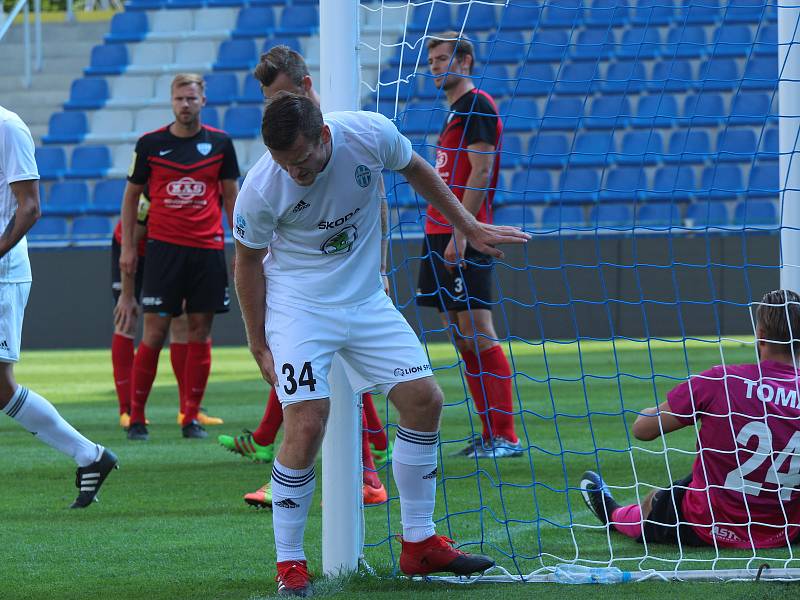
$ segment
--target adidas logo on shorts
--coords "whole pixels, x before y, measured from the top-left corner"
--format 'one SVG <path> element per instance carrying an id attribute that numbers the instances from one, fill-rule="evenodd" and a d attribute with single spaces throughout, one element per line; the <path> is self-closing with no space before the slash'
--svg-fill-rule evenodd
<path id="1" fill-rule="evenodd" d="M 0 350 L 9 351 L 10 349 L 6 339 L 0 341 Z"/>
<path id="2" fill-rule="evenodd" d="M 437 477 L 438 471 L 438 467 L 433 469 L 434 470 L 428 474 L 421 477 L 425 480 L 434 479 Z"/>
<path id="3" fill-rule="evenodd" d="M 295 508 L 299 508 L 299 504 L 295 503 L 292 499 L 288 498 L 275 503 L 275 505 L 284 508 L 294 509 Z"/>
<path id="4" fill-rule="evenodd" d="M 297 213 L 302 211 L 310 206 L 311 205 L 302 200 L 300 200 L 295 206 L 292 211 L 292 213 Z"/>

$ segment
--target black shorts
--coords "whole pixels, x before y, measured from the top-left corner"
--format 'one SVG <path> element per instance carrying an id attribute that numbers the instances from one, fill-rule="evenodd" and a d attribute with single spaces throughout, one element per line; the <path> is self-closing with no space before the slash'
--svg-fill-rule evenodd
<path id="1" fill-rule="evenodd" d="M 144 272 L 144 276 L 141 301 L 144 312 L 156 313 L 177 316 L 184 312 L 184 300 L 186 313 L 221 313 L 228 312 L 230 304 L 225 254 L 223 250 L 188 247 L 151 239 L 147 241 L 145 255 L 147 267 Z"/>
<path id="2" fill-rule="evenodd" d="M 121 273 L 119 263 L 121 252 L 121 247 L 118 241 L 112 237 L 111 256 L 111 287 L 115 305 L 118 300 L 121 292 Z M 144 257 L 139 256 L 137 263 L 137 268 L 135 276 L 135 299 L 140 302 L 141 297 L 144 269 Z"/>
<path id="3" fill-rule="evenodd" d="M 673 483 L 670 488 L 658 491 L 653 498 L 651 511 L 643 526 L 643 537 L 649 543 L 677 545 L 679 537 L 681 545 L 699 547 L 709 545 L 699 537 L 691 526 L 686 523 L 682 513 L 682 502 L 687 488 L 693 479 L 690 475 Z M 642 536 L 637 541 L 642 542 Z"/>
<path id="4" fill-rule="evenodd" d="M 452 271 L 447 269 L 444 254 L 452 236 L 448 234 L 426 234 L 420 255 L 421 259 L 416 296 L 416 305 L 437 308 L 440 312 L 455 311 L 459 312 L 471 309 L 491 309 L 493 300 L 492 285 L 494 262 L 491 256 L 479 252 L 468 245 L 465 254 L 468 265 L 467 268 L 457 268 Z"/>

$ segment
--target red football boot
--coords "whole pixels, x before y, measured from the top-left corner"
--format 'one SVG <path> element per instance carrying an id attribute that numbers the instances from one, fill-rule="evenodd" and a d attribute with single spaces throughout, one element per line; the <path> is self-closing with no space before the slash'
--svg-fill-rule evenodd
<path id="1" fill-rule="evenodd" d="M 403 540 L 399 566 L 403 573 L 410 576 L 423 575 L 440 572 L 448 572 L 457 575 L 467 575 L 484 572 L 495 564 L 494 560 L 486 556 L 466 553 L 453 547 L 453 540 L 444 536 L 434 535 L 419 542 L 408 542 Z"/>

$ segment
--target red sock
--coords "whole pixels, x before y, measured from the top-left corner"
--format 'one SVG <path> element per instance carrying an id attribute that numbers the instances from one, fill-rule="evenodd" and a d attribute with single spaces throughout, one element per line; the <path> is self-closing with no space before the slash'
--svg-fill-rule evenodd
<path id="1" fill-rule="evenodd" d="M 374 446 L 376 450 L 386 451 L 388 443 L 386 432 L 384 428 L 375 406 L 371 393 L 364 393 L 362 397 L 363 407 L 363 411 L 366 421 L 365 427 L 368 431 L 369 440 Z"/>
<path id="2" fill-rule="evenodd" d="M 363 483 L 377 489 L 380 488 L 381 484 L 377 474 L 373 458 L 371 453 L 369 436 L 366 413 L 362 410 L 362 450 L 363 472 Z"/>
<path id="3" fill-rule="evenodd" d="M 509 362 L 501 346 L 496 345 L 480 353 L 480 361 L 483 372 L 481 376 L 488 400 L 489 416 L 494 436 L 500 436 L 513 443 L 517 442 L 518 438 L 515 432 L 512 374 Z"/>
<path id="4" fill-rule="evenodd" d="M 118 397 L 119 413 L 130 413 L 131 385 L 131 378 L 134 359 L 134 344 L 133 339 L 123 335 L 115 333 L 112 338 L 111 350 L 112 368 L 116 392 Z"/>
<path id="5" fill-rule="evenodd" d="M 482 438 L 487 441 L 496 433 L 490 431 L 488 416 L 486 410 L 486 394 L 481 383 L 482 379 L 479 375 L 481 370 L 477 357 L 472 351 L 462 352 L 462 357 L 465 363 L 465 374 L 467 378 L 468 386 L 472 395 L 476 411 L 478 414 L 482 423 Z"/>
<path id="6" fill-rule="evenodd" d="M 188 348 L 188 344 L 175 342 L 171 341 L 169 347 L 171 364 L 177 383 L 179 396 L 180 414 L 185 414 L 185 396 L 186 392 L 184 379 L 186 370 L 186 360 Z"/>
<path id="7" fill-rule="evenodd" d="M 211 346 L 210 342 L 189 342 L 187 346 L 186 365 L 184 377 L 184 384 L 186 389 L 183 425 L 188 425 L 191 421 L 196 420 L 206 387 L 211 367 Z"/>
<path id="8" fill-rule="evenodd" d="M 636 504 L 616 508 L 611 515 L 611 519 L 614 523 L 613 527 L 619 532 L 626 536 L 637 540 L 642 534 L 642 523 L 641 506 Z"/>
<path id="9" fill-rule="evenodd" d="M 282 407 L 274 388 L 271 389 L 266 408 L 260 424 L 257 429 L 253 433 L 253 440 L 258 444 L 264 446 L 269 445 L 273 443 L 282 424 L 283 420 L 283 416 Z"/>
<path id="10" fill-rule="evenodd" d="M 145 423 L 145 406 L 157 372 L 158 361 L 160 349 L 152 348 L 143 343 L 140 343 L 135 355 L 132 372 L 131 417 L 131 423 Z"/>

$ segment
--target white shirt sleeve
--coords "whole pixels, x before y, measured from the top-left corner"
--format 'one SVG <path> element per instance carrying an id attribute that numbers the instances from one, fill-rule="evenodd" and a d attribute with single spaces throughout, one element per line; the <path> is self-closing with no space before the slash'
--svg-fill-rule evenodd
<path id="1" fill-rule="evenodd" d="M 32 137 L 28 129 L 22 124 L 14 120 L 7 120 L 0 129 L 0 156 L 3 162 L 0 166 L 4 175 L 5 180 L 9 183 L 39 179 L 38 169 L 35 161 L 34 144 Z"/>
<path id="2" fill-rule="evenodd" d="M 378 148 L 378 153 L 383 163 L 385 168 L 396 171 L 404 169 L 410 163 L 412 156 L 412 146 L 410 140 L 400 133 L 395 124 L 383 115 L 376 113 L 370 113 L 375 127 L 375 131 Z"/>
<path id="3" fill-rule="evenodd" d="M 276 219 L 270 205 L 254 187 L 245 181 L 236 199 L 233 214 L 233 237 L 245 246 L 255 249 L 262 249 L 268 247 L 272 240 L 276 225 Z"/>

